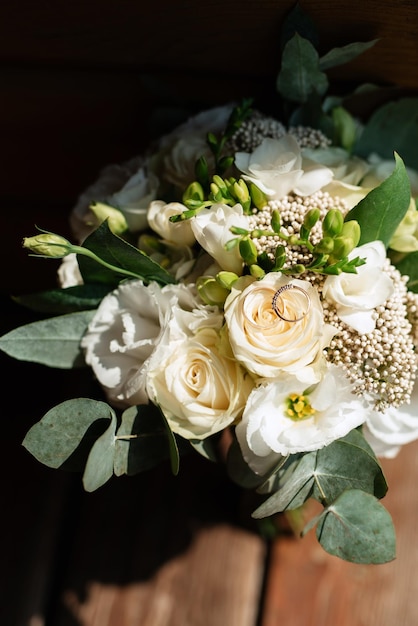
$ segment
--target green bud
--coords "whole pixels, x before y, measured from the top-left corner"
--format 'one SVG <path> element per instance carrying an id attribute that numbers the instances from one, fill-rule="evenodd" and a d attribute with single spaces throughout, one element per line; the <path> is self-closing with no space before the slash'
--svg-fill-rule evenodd
<path id="1" fill-rule="evenodd" d="M 221 271 L 216 275 L 216 279 L 217 281 L 221 286 L 229 291 L 236 280 L 238 280 L 239 276 L 233 272 L 225 271 Z"/>
<path id="2" fill-rule="evenodd" d="M 239 244 L 239 248 L 240 254 L 246 264 L 246 265 L 250 266 L 256 263 L 257 259 L 257 250 L 255 245 L 253 241 L 248 238 L 243 238 Z"/>
<path id="3" fill-rule="evenodd" d="M 196 177 L 200 184 L 207 188 L 209 185 L 209 176 L 208 165 L 206 160 L 204 156 L 201 156 L 196 162 L 195 167 L 195 171 Z M 193 185 L 198 183 L 192 183 Z"/>
<path id="4" fill-rule="evenodd" d="M 248 204 L 251 200 L 248 188 L 244 180 L 241 179 L 233 184 L 232 189 L 233 194 L 236 198 L 243 206 Z"/>
<path id="5" fill-rule="evenodd" d="M 303 222 L 303 226 L 309 231 L 313 228 L 318 221 L 320 217 L 320 212 L 318 208 L 313 208 L 308 211 L 305 215 Z"/>
<path id="6" fill-rule="evenodd" d="M 291 272 L 295 274 L 301 274 L 305 272 L 306 271 L 306 267 L 302 264 L 297 264 L 291 267 Z"/>
<path id="7" fill-rule="evenodd" d="M 256 278 L 259 279 L 264 277 L 265 276 L 265 272 L 259 265 L 255 264 L 249 266 L 249 270 L 251 275 Z"/>
<path id="8" fill-rule="evenodd" d="M 218 163 L 218 167 L 219 169 L 222 173 L 229 169 L 233 164 L 234 162 L 234 157 L 232 156 L 225 156 L 220 159 Z"/>
<path id="9" fill-rule="evenodd" d="M 343 224 L 342 233 L 343 236 L 351 238 L 353 244 L 353 248 L 357 246 L 360 240 L 361 234 L 361 229 L 359 223 L 355 220 L 349 220 Z"/>
<path id="10" fill-rule="evenodd" d="M 252 203 L 257 209 L 262 209 L 267 204 L 267 200 L 266 196 L 252 181 L 249 185 L 249 189 Z"/>
<path id="11" fill-rule="evenodd" d="M 121 211 L 104 203 L 97 202 L 90 205 L 90 209 L 93 214 L 95 219 L 92 225 L 97 226 L 107 220 L 109 228 L 114 234 L 119 235 L 125 233 L 128 229 L 128 225 L 124 216 Z"/>
<path id="12" fill-rule="evenodd" d="M 314 250 L 315 253 L 324 254 L 330 254 L 333 252 L 334 246 L 334 239 L 331 237 L 323 237 L 315 247 Z"/>
<path id="13" fill-rule="evenodd" d="M 229 290 L 221 286 L 215 277 L 203 277 L 198 278 L 197 284 L 197 288 L 199 295 L 204 302 L 209 305 L 223 307 L 225 301 L 230 292 Z"/>
<path id="14" fill-rule="evenodd" d="M 281 229 L 281 219 L 279 211 L 276 208 L 272 213 L 271 222 L 271 226 L 273 230 L 275 233 L 279 233 Z"/>
<path id="15" fill-rule="evenodd" d="M 73 247 L 68 240 L 61 236 L 45 232 L 38 235 L 23 239 L 23 247 L 36 254 L 52 258 L 62 258 L 73 252 Z"/>
<path id="16" fill-rule="evenodd" d="M 343 227 L 344 219 L 342 214 L 340 210 L 336 209 L 330 209 L 327 213 L 323 221 L 322 228 L 324 237 L 334 237 L 340 235 Z"/>
<path id="17" fill-rule="evenodd" d="M 218 175 L 214 175 L 212 178 L 213 183 L 223 192 L 226 192 L 228 189 L 227 184 L 222 177 Z"/>
<path id="18" fill-rule="evenodd" d="M 288 239 L 288 243 L 291 245 L 298 245 L 300 242 L 300 238 L 296 235 L 291 235 Z"/>
<path id="19" fill-rule="evenodd" d="M 332 118 L 334 125 L 334 142 L 340 145 L 350 153 L 356 140 L 356 135 L 357 131 L 356 126 L 356 122 L 349 112 L 343 107 L 339 106 L 334 108 L 332 111 Z"/>
<path id="20" fill-rule="evenodd" d="M 223 201 L 224 197 L 221 190 L 220 189 L 215 183 L 211 183 L 210 188 L 212 200 L 215 202 L 221 202 Z"/>
<path id="21" fill-rule="evenodd" d="M 204 202 L 205 196 L 204 191 L 201 184 L 195 180 L 188 186 L 183 194 L 183 203 L 186 204 L 190 201 L 197 201 L 200 203 Z"/>
<path id="22" fill-rule="evenodd" d="M 353 244 L 353 240 L 349 237 L 340 236 L 334 239 L 334 249 L 332 254 L 329 260 L 332 263 L 337 262 L 344 258 L 352 251 L 355 246 Z"/>

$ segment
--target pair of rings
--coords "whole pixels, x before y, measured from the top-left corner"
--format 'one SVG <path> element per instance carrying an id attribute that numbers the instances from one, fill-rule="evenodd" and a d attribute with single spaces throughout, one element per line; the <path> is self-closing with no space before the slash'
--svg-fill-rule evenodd
<path id="1" fill-rule="evenodd" d="M 289 283 L 279 288 L 274 294 L 272 301 L 272 308 L 278 317 L 284 321 L 288 322 L 293 323 L 300 321 L 305 318 L 308 314 L 311 306 L 311 300 L 309 295 L 306 290 L 299 286 L 291 283 Z M 283 299 L 282 294 L 289 290 L 295 290 L 301 293 L 305 300 L 305 310 L 300 317 L 289 318 L 284 315 L 285 311 L 285 304 Z"/>

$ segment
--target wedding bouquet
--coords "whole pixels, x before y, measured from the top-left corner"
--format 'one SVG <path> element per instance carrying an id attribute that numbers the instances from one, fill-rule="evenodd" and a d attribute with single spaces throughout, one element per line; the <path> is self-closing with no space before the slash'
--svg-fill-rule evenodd
<path id="1" fill-rule="evenodd" d="M 391 517 L 380 501 L 388 489 L 378 458 L 395 456 L 403 445 L 418 438 L 418 417 L 415 413 L 418 333 L 418 168 L 416 98 L 405 97 L 379 105 L 367 120 L 351 113 L 347 103 L 354 94 L 330 95 L 326 71 L 369 49 L 375 42 L 349 44 L 320 56 L 311 40 L 306 18 L 297 7 L 285 21 L 275 111 L 262 111 L 253 98 L 202 111 L 161 137 L 145 154 L 104 170 L 95 184 L 84 192 L 69 217 L 74 241 L 44 230 L 24 240 L 23 246 L 36 255 L 61 259 L 58 288 L 16 298 L 46 318 L 12 330 L 0 339 L 0 348 L 12 357 L 58 368 L 87 367 L 98 382 L 98 398 L 74 398 L 51 408 L 28 432 L 22 444 L 41 462 L 52 468 L 79 466 L 86 491 L 97 490 L 114 475 L 135 474 L 167 459 L 177 474 L 182 455 L 195 451 L 212 461 L 224 461 L 230 479 L 264 498 L 252 515 L 258 519 L 297 509 L 314 498 L 324 509 L 302 529 L 303 535 L 315 526 L 318 540 L 327 552 L 357 563 L 382 563 L 395 557 L 395 535 Z M 365 101 L 380 88 L 370 85 L 358 87 L 354 96 Z M 229 444 L 226 459 L 219 458 L 220 440 Z"/>

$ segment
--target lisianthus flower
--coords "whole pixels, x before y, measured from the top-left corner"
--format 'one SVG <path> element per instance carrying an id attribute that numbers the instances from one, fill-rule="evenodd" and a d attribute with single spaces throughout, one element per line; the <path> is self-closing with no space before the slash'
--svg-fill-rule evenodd
<path id="1" fill-rule="evenodd" d="M 254 384 L 251 378 L 223 347 L 224 341 L 216 328 L 207 327 L 205 321 L 202 327 L 178 340 L 164 339 L 161 345 L 152 356 L 147 376 L 147 391 L 151 400 L 161 408 L 172 430 L 186 439 L 202 439 L 222 430 L 241 417 L 247 398 Z"/>
<path id="2" fill-rule="evenodd" d="M 241 257 L 237 246 L 230 250 L 225 249 L 225 244 L 234 237 L 229 229 L 233 226 L 248 229 L 249 225 L 249 221 L 247 216 L 243 212 L 242 206 L 239 203 L 232 207 L 224 204 L 214 204 L 210 208 L 201 210 L 197 215 L 190 220 L 192 230 L 196 239 L 201 246 L 216 262 L 222 270 L 234 272 L 238 275 L 241 275 L 243 268 L 243 261 Z"/>
<path id="3" fill-rule="evenodd" d="M 411 397 L 411 403 L 396 407 L 390 406 L 384 412 L 376 411 L 370 411 L 363 427 L 363 432 L 366 439 L 369 443 L 377 456 L 385 458 L 394 458 L 398 453 L 401 447 L 406 444 L 418 439 L 418 385 L 415 384 Z"/>
<path id="4" fill-rule="evenodd" d="M 320 382 L 312 388 L 308 388 L 295 378 L 283 377 L 265 382 L 254 389 L 248 399 L 241 422 L 236 426 L 236 434 L 244 458 L 253 471 L 261 475 L 267 473 L 277 463 L 281 456 L 317 450 L 344 436 L 366 420 L 368 407 L 364 401 L 353 393 L 353 387 L 337 366 L 330 366 Z"/>
<path id="5" fill-rule="evenodd" d="M 274 378 L 286 373 L 292 374 L 305 383 L 316 383 L 320 379 L 324 365 L 323 351 L 337 331 L 333 326 L 324 323 L 322 306 L 317 291 L 310 282 L 297 279 L 290 280 L 279 272 L 271 272 L 258 281 L 248 276 L 239 278 L 233 285 L 230 293 L 225 302 L 224 313 L 233 352 L 236 359 L 255 375 L 265 378 Z M 306 314 L 297 322 L 283 320 L 277 315 L 272 306 L 273 297 L 280 288 L 290 284 L 297 287 L 288 289 L 282 293 L 282 303 L 288 319 L 297 318 L 306 310 Z"/>
<path id="6" fill-rule="evenodd" d="M 336 306 L 338 316 L 345 323 L 361 334 L 371 332 L 375 327 L 376 323 L 374 311 L 377 306 L 381 305 L 393 294 L 394 286 L 389 276 L 382 270 L 386 260 L 386 251 L 384 245 L 381 241 L 374 241 L 355 248 L 349 255 L 349 259 L 357 257 L 364 258 L 366 263 L 356 268 L 358 273 L 344 273 L 326 278 L 323 288 L 323 297 Z"/>
<path id="7" fill-rule="evenodd" d="M 304 196 L 313 194 L 331 181 L 333 176 L 332 172 L 329 168 L 308 159 L 303 164 L 302 153 L 298 143 L 292 135 L 288 134 L 279 139 L 265 138 L 259 146 L 251 153 L 238 152 L 235 156 L 235 165 L 243 174 L 242 178 L 253 183 L 258 187 L 272 200 L 282 198 L 291 192 Z"/>
<path id="8" fill-rule="evenodd" d="M 184 220 L 177 222 L 171 222 L 169 218 L 174 215 L 178 215 L 186 211 L 186 207 L 180 203 L 176 202 L 165 203 L 164 201 L 156 200 L 151 202 L 148 208 L 147 217 L 150 228 L 166 241 L 180 245 L 192 246 L 196 240 L 192 229 L 190 220 Z"/>
<path id="9" fill-rule="evenodd" d="M 146 286 L 139 280 L 133 280 L 122 284 L 114 291 L 104 297 L 81 342 L 87 364 L 91 366 L 99 382 L 102 386 L 110 402 L 119 407 L 149 403 L 146 391 L 146 376 L 148 360 L 164 335 L 164 331 L 170 320 L 175 318 L 176 322 L 172 327 L 171 336 L 175 340 L 176 332 L 181 333 L 200 319 L 198 314 L 191 313 L 199 304 L 193 287 L 181 284 L 162 287 L 153 282 Z"/>
<path id="10" fill-rule="evenodd" d="M 158 187 L 158 179 L 152 174 L 147 173 L 144 168 L 140 168 L 126 183 L 121 189 L 110 196 L 108 203 L 121 211 L 125 217 L 128 227 L 131 232 L 140 232 L 147 228 L 148 224 L 147 219 L 147 213 L 150 202 L 155 199 Z"/>

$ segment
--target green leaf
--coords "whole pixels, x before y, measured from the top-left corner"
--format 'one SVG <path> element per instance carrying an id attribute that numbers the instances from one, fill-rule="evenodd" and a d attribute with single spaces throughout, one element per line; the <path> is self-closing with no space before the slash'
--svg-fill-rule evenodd
<path id="1" fill-rule="evenodd" d="M 93 425 L 100 420 L 114 420 L 114 410 L 105 403 L 85 398 L 78 398 L 63 402 L 47 412 L 40 421 L 30 428 L 23 441 L 23 445 L 37 460 L 51 468 L 61 468 L 75 452 Z"/>
<path id="2" fill-rule="evenodd" d="M 109 287 L 102 284 L 86 284 L 60 289 L 55 289 L 37 293 L 21 295 L 12 299 L 19 304 L 38 312 L 52 314 L 62 314 L 88 310 L 96 309 L 103 298 L 109 291 Z"/>
<path id="3" fill-rule="evenodd" d="M 319 35 L 315 24 L 310 15 L 303 10 L 298 3 L 289 11 L 289 12 L 283 21 L 281 29 L 281 36 L 280 41 L 282 50 L 285 45 L 294 35 L 296 33 L 309 40 L 316 49 L 319 43 Z"/>
<path id="4" fill-rule="evenodd" d="M 345 217 L 345 221 L 357 220 L 361 228 L 360 245 L 376 240 L 380 240 L 388 246 L 396 230 L 406 213 L 410 204 L 411 192 L 409 179 L 403 161 L 399 155 L 395 152 L 395 167 L 391 175 L 378 186 L 370 191 Z"/>
<path id="5" fill-rule="evenodd" d="M 208 437 L 202 440 L 195 439 L 189 440 L 189 443 L 195 451 L 196 451 L 209 461 L 216 462 L 219 460 L 214 441 L 214 437 Z"/>
<path id="6" fill-rule="evenodd" d="M 322 96 L 326 91 L 328 87 L 328 80 L 325 74 L 319 68 L 319 56 L 313 45 L 306 39 L 296 33 L 287 43 L 283 51 L 281 69 L 277 81 L 277 89 L 284 99 L 299 103 L 306 103 L 313 92 Z"/>
<path id="7" fill-rule="evenodd" d="M 173 276 L 147 255 L 116 235 L 112 233 L 105 221 L 92 233 L 87 237 L 82 246 L 88 249 L 105 262 L 133 273 L 146 282 L 154 280 L 161 284 L 171 284 L 176 282 Z M 104 283 L 111 286 L 116 286 L 122 278 L 127 277 L 103 266 L 97 262 L 78 253 L 77 258 L 82 276 L 85 283 Z"/>
<path id="8" fill-rule="evenodd" d="M 350 489 L 341 494 L 338 499 L 319 516 L 316 532 L 317 539 L 323 548 L 329 553 L 350 562 L 361 564 L 379 564 L 388 562 L 394 559 L 396 555 L 396 547 L 395 532 L 392 520 L 389 514 L 379 501 L 373 496 L 360 490 Z"/>
<path id="9" fill-rule="evenodd" d="M 340 47 L 331 49 L 331 50 L 319 59 L 319 66 L 322 71 L 324 71 L 334 67 L 342 65 L 349 62 L 375 45 L 379 40 L 375 39 L 368 42 L 356 42 Z"/>
<path id="10" fill-rule="evenodd" d="M 415 293 L 418 293 L 418 251 L 416 251 L 408 254 L 395 264 L 400 273 L 405 276 L 408 276 L 407 286 L 409 290 Z"/>
<path id="11" fill-rule="evenodd" d="M 83 483 L 84 489 L 88 492 L 93 492 L 104 484 L 112 477 L 114 464 L 115 450 L 115 435 L 117 422 L 116 415 L 112 412 L 111 422 L 109 426 L 106 430 L 96 441 L 93 445 L 89 454 L 83 476 Z"/>
<path id="12" fill-rule="evenodd" d="M 391 159 L 394 151 L 401 155 L 407 167 L 418 169 L 418 152 L 416 148 L 418 144 L 418 97 L 409 97 L 393 101 L 382 106 L 372 115 L 362 132 L 354 150 L 357 155 L 366 158 L 374 152 L 384 159 Z"/>
<path id="13" fill-rule="evenodd" d="M 228 475 L 235 483 L 244 488 L 249 489 L 256 488 L 264 482 L 264 478 L 254 473 L 245 461 L 244 462 L 239 444 L 236 439 L 234 439 L 228 450 L 227 459 L 227 469 Z"/>
<path id="14" fill-rule="evenodd" d="M 337 440 L 317 451 L 304 454 L 300 460 L 296 461 L 287 476 L 283 476 L 280 488 L 276 491 L 252 514 L 257 518 L 268 516 L 281 511 L 298 508 L 311 496 L 325 505 L 333 502 L 345 489 L 360 489 L 381 498 L 387 493 L 387 485 L 381 467 L 374 453 L 360 432 L 355 429 L 346 436 Z"/>
<path id="15" fill-rule="evenodd" d="M 95 311 L 84 311 L 51 318 L 44 320 L 33 322 L 15 329 L 0 338 L 0 349 L 15 359 L 39 363 L 51 367 L 65 369 L 80 367 L 85 365 L 84 357 L 80 348 L 80 341 L 94 315 Z"/>
<path id="16" fill-rule="evenodd" d="M 166 426 L 160 411 L 154 404 L 131 407 L 123 412 L 121 424 L 116 435 L 116 442 L 114 466 L 114 472 L 118 477 L 124 474 L 133 475 L 151 468 L 170 457 L 170 444 Z"/>

